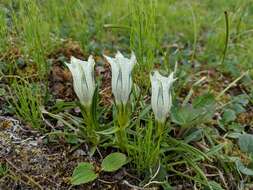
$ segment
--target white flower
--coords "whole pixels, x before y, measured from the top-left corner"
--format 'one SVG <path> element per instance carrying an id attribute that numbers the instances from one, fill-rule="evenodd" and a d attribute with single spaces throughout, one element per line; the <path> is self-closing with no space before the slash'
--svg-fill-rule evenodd
<path id="1" fill-rule="evenodd" d="M 112 72 L 112 92 L 115 98 L 116 103 L 117 105 L 121 103 L 126 106 L 127 101 L 128 101 L 132 86 L 132 78 L 131 74 L 133 68 L 136 63 L 136 58 L 133 52 L 132 51 L 131 57 L 130 59 L 126 58 L 118 51 L 115 57 L 116 58 L 112 58 L 104 55 L 104 56 L 109 63 L 110 63 Z"/>
<path id="2" fill-rule="evenodd" d="M 170 111 L 172 104 L 171 89 L 172 85 L 175 80 L 173 77 L 173 72 L 167 77 L 162 76 L 158 71 L 155 71 L 153 75 L 151 74 L 150 76 L 152 88 L 151 104 L 153 112 L 154 112 L 156 120 L 163 123 L 166 119 Z"/>
<path id="3" fill-rule="evenodd" d="M 83 61 L 71 56 L 71 62 L 70 64 L 66 63 L 66 64 L 70 70 L 73 78 L 73 82 L 74 90 L 80 101 L 82 105 L 86 106 L 90 106 L 91 105 L 95 89 L 94 68 L 95 62 L 91 54 L 88 59 L 88 61 Z"/>

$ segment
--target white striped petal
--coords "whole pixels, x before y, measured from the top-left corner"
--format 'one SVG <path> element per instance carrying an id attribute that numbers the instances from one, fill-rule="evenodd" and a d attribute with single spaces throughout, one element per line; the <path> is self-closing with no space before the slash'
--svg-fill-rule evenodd
<path id="1" fill-rule="evenodd" d="M 166 119 L 170 111 L 172 105 L 171 88 L 172 85 L 175 80 L 173 77 L 173 73 L 170 74 L 169 77 L 165 77 L 161 75 L 160 74 L 158 71 L 155 71 L 150 77 L 152 89 L 151 103 L 152 109 L 155 115 L 156 120 L 160 122 L 164 122 Z"/>
<path id="2" fill-rule="evenodd" d="M 95 63 L 95 62 L 92 56 L 89 56 L 88 61 L 83 61 L 72 56 L 71 59 L 70 63 L 71 64 L 67 63 L 66 64 L 70 70 L 73 78 L 73 82 L 74 90 L 82 105 L 86 106 L 90 106 L 91 105 L 95 89 L 94 69 Z"/>
<path id="3" fill-rule="evenodd" d="M 109 63 L 110 63 L 112 72 L 112 91 L 117 105 L 118 104 L 122 103 L 124 105 L 126 104 L 129 98 L 131 92 L 132 86 L 132 78 L 131 74 L 134 66 L 136 63 L 136 58 L 133 52 L 132 51 L 131 57 L 130 59 L 126 58 L 122 55 L 120 51 L 117 51 L 117 53 L 114 58 L 109 57 L 104 55 L 104 56 Z"/>

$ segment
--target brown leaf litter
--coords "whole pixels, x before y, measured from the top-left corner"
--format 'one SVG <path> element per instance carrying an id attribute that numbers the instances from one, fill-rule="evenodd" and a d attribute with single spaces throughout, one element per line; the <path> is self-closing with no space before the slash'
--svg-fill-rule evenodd
<path id="1" fill-rule="evenodd" d="M 69 63 L 71 55 L 82 60 L 87 60 L 88 55 L 84 54 L 81 48 L 78 44 L 71 41 L 67 41 L 63 46 L 63 47 L 50 54 L 48 57 L 52 62 L 52 66 L 49 77 L 49 87 L 55 98 L 70 101 L 74 100 L 76 97 L 75 93 L 74 93 L 71 73 L 60 58 L 64 57 Z M 101 103 L 104 105 L 110 105 L 112 101 L 111 86 L 111 73 L 109 64 L 105 60 L 99 56 L 95 56 L 94 58 L 96 62 L 104 63 L 103 66 L 96 66 L 95 71 L 97 77 L 102 77 L 101 84 L 101 88 L 99 91 L 101 98 Z"/>

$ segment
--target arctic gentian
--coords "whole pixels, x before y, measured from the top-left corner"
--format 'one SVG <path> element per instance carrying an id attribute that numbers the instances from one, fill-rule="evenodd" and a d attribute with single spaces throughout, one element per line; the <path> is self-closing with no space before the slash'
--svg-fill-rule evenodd
<path id="1" fill-rule="evenodd" d="M 116 58 L 112 58 L 104 55 L 104 56 L 109 63 L 110 63 L 112 72 L 112 92 L 115 98 L 116 103 L 118 106 L 121 102 L 124 105 L 126 105 L 130 95 L 132 87 L 132 77 L 131 75 L 133 68 L 137 61 L 135 55 L 132 51 L 131 58 L 129 59 L 125 57 L 118 51 L 115 57 Z"/>
<path id="2" fill-rule="evenodd" d="M 158 71 L 155 71 L 154 73 L 150 75 L 151 83 L 152 87 L 152 91 L 151 104 L 153 112 L 154 112 L 155 118 L 159 123 L 164 123 L 170 111 L 172 104 L 171 88 L 173 83 L 175 80 L 173 77 L 173 72 L 167 77 L 162 76 Z"/>
<path id="3" fill-rule="evenodd" d="M 73 78 L 73 82 L 74 90 L 80 101 L 83 106 L 88 107 L 91 105 L 95 89 L 96 89 L 94 75 L 94 68 L 95 62 L 92 56 L 93 55 L 89 56 L 88 61 L 83 61 L 72 56 L 71 59 L 70 64 L 66 63 L 66 64 L 70 70 Z"/>

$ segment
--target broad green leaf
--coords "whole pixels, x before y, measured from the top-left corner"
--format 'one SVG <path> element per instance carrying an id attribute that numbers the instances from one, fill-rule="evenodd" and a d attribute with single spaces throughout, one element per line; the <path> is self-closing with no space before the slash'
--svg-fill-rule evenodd
<path id="1" fill-rule="evenodd" d="M 249 98 L 248 95 L 244 94 L 240 94 L 240 95 L 233 97 L 233 101 L 234 101 L 238 103 L 244 105 L 242 106 L 246 106 L 249 102 Z"/>
<path id="2" fill-rule="evenodd" d="M 200 113 L 198 113 L 196 109 L 195 111 L 190 105 L 185 105 L 187 106 L 176 108 L 172 108 L 171 117 L 173 122 L 178 124 L 182 126 L 186 126 L 191 125 L 193 121 L 197 118 Z"/>
<path id="3" fill-rule="evenodd" d="M 227 125 L 227 127 L 228 131 L 237 133 L 241 134 L 244 130 L 244 126 L 242 124 L 234 122 L 230 123 L 232 124 Z"/>
<path id="4" fill-rule="evenodd" d="M 94 172 L 94 168 L 92 164 L 91 163 L 83 162 L 81 164 L 80 162 L 76 168 L 75 168 L 71 178 L 71 184 L 74 185 L 78 185 L 87 183 L 92 181 L 96 179 L 98 175 Z"/>
<path id="5" fill-rule="evenodd" d="M 110 155 L 106 156 L 102 162 L 102 170 L 107 172 L 111 172 L 115 171 L 119 169 L 125 164 L 126 164 L 127 160 L 126 155 L 122 153 L 117 152 L 115 153 L 111 153 Z"/>
<path id="6" fill-rule="evenodd" d="M 223 114 L 222 119 L 223 123 L 228 123 L 235 120 L 236 118 L 236 114 L 234 110 L 230 109 L 225 109 Z"/>
<path id="7" fill-rule="evenodd" d="M 246 111 L 247 110 L 243 107 L 244 106 L 238 103 L 236 103 L 230 106 L 230 108 L 236 112 L 236 114 L 242 113 Z"/>
<path id="8" fill-rule="evenodd" d="M 198 125 L 205 122 L 209 121 L 212 116 L 214 112 L 214 106 L 210 106 L 198 108 L 195 108 L 191 105 L 185 105 L 187 106 L 180 107 L 176 107 L 172 108 L 171 113 L 171 118 L 173 122 L 184 127 L 189 127 L 194 125 Z"/>
<path id="9" fill-rule="evenodd" d="M 197 97 L 193 100 L 193 104 L 192 102 L 194 108 L 202 108 L 210 105 L 215 103 L 215 96 L 214 98 L 213 94 L 209 93 L 207 93 L 205 94 Z"/>
<path id="10" fill-rule="evenodd" d="M 239 145 L 241 150 L 245 152 L 247 152 L 253 154 L 253 135 L 249 134 L 243 134 L 239 136 Z"/>
<path id="11" fill-rule="evenodd" d="M 253 169 L 246 167 L 239 159 L 237 160 L 236 161 L 236 166 L 238 170 L 242 173 L 246 175 L 253 176 Z"/>

